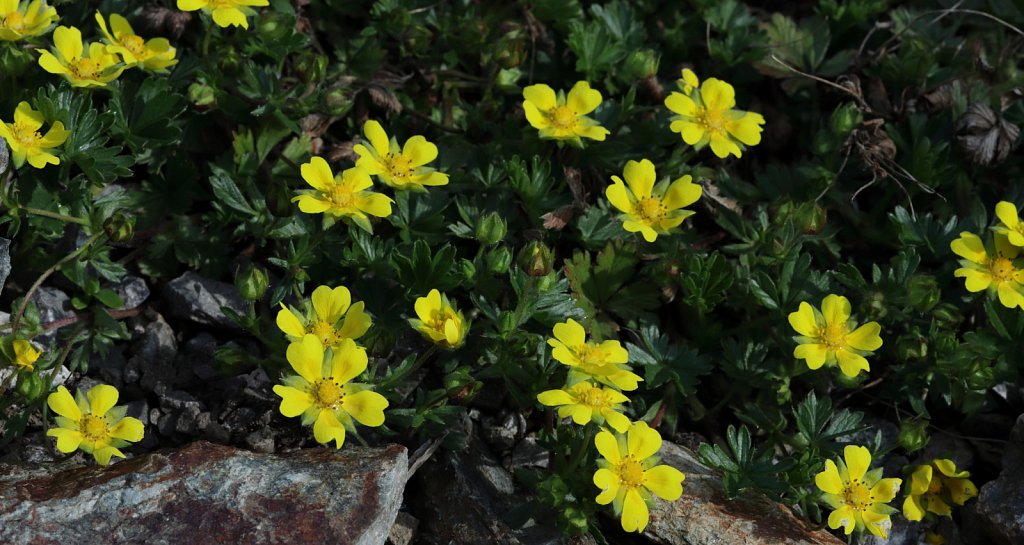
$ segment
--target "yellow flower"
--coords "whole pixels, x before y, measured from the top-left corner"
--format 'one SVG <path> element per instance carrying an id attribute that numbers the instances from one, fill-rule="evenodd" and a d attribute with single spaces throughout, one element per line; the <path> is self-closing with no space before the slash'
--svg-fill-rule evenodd
<path id="1" fill-rule="evenodd" d="M 108 52 L 120 55 L 127 68 L 137 66 L 150 71 L 165 71 L 170 66 L 177 64 L 178 60 L 175 59 L 176 51 L 165 38 L 157 38 L 146 40 L 135 34 L 132 28 L 125 18 L 117 14 L 110 14 L 110 31 L 101 13 L 97 11 L 95 17 L 108 45 Z"/>
<path id="2" fill-rule="evenodd" d="M 1021 251 L 1020 247 L 1012 245 L 1006 236 L 996 233 L 994 237 L 995 252 L 990 252 L 976 234 L 962 231 L 959 238 L 951 242 L 950 247 L 953 252 L 964 259 L 958 260 L 962 266 L 954 271 L 954 276 L 965 278 L 966 289 L 971 293 L 986 290 L 998 297 L 1001 304 L 1008 308 L 1024 307 L 1024 270 L 1014 263 Z"/>
<path id="3" fill-rule="evenodd" d="M 13 362 L 16 367 L 26 371 L 33 371 L 35 363 L 38 359 L 41 353 L 36 349 L 32 345 L 28 340 L 18 339 L 13 341 L 13 346 L 15 358 Z"/>
<path id="4" fill-rule="evenodd" d="M 571 417 L 576 424 L 585 425 L 593 419 L 598 425 L 602 425 L 606 422 L 614 429 L 620 433 L 625 433 L 630 425 L 628 418 L 622 414 L 620 404 L 629 401 L 627 397 L 617 391 L 610 388 L 597 386 L 587 381 L 583 381 L 571 386 L 555 390 L 549 390 L 541 393 L 536 397 L 543 406 L 560 406 L 558 413 L 559 418 Z"/>
<path id="5" fill-rule="evenodd" d="M 868 471 L 871 464 L 870 453 L 866 447 L 847 445 L 844 450 L 845 461 L 839 460 L 838 465 L 830 459 L 826 461 L 825 470 L 815 475 L 815 483 L 824 493 L 823 498 L 833 509 L 828 519 L 829 528 L 836 529 L 843 527 L 846 535 L 850 535 L 856 529 L 866 528 L 871 533 L 886 540 L 891 524 L 890 515 L 898 511 L 886 505 L 896 497 L 902 480 L 898 478 L 882 478 L 882 468 Z"/>
<path id="6" fill-rule="evenodd" d="M 83 43 L 80 30 L 73 27 L 58 26 L 53 34 L 56 56 L 49 51 L 37 49 L 40 54 L 39 65 L 47 72 L 64 76 L 71 85 L 77 87 L 101 87 L 114 80 L 123 72 L 124 68 L 117 55 L 109 53 L 106 46 L 97 42 L 88 45 L 88 55 L 82 56 L 86 49 Z"/>
<path id="7" fill-rule="evenodd" d="M 547 341 L 552 348 L 552 358 L 570 367 L 567 384 L 572 385 L 584 380 L 593 379 L 603 384 L 609 385 L 624 391 L 636 390 L 642 378 L 631 372 L 628 364 L 628 353 L 617 340 L 608 340 L 598 344 L 587 342 L 585 329 L 571 318 L 565 322 L 554 325 L 553 330 L 554 338 Z"/>
<path id="8" fill-rule="evenodd" d="M 621 514 L 620 522 L 626 532 L 643 532 L 649 521 L 649 505 L 653 504 L 652 493 L 665 500 L 676 501 L 682 494 L 682 485 L 685 475 L 671 466 L 657 464 L 658 458 L 654 456 L 660 449 L 662 441 L 660 434 L 643 422 L 635 422 L 629 428 L 627 434 L 614 435 L 608 431 L 599 432 L 595 439 L 596 446 L 603 459 L 598 461 L 599 469 L 594 473 L 593 481 L 602 491 L 596 498 L 597 504 L 606 505 L 612 502 L 616 514 Z"/>
<path id="9" fill-rule="evenodd" d="M 310 162 L 301 165 L 301 176 L 315 190 L 303 190 L 293 199 L 303 213 L 327 213 L 330 217 L 348 219 L 364 230 L 372 233 L 372 227 L 367 216 L 385 217 L 391 214 L 392 199 L 382 194 L 369 191 L 373 184 L 367 171 L 361 167 L 348 168 L 339 176 L 335 176 L 325 160 L 319 157 L 312 157 Z"/>
<path id="10" fill-rule="evenodd" d="M 788 319 L 790 324 L 799 335 L 794 337 L 798 344 L 793 353 L 795 358 L 805 360 L 810 369 L 815 370 L 825 364 L 834 365 L 837 361 L 843 375 L 855 377 L 862 371 L 869 371 L 870 367 L 865 357 L 882 346 L 882 341 L 879 335 L 881 326 L 876 322 L 869 322 L 858 327 L 856 322 L 850 318 L 851 308 L 849 300 L 842 296 L 830 294 L 822 301 L 821 311 L 806 302 L 801 302 L 798 311 L 789 314 Z"/>
<path id="11" fill-rule="evenodd" d="M 563 91 L 559 91 L 557 96 L 550 86 L 543 84 L 530 85 L 523 90 L 524 99 L 523 106 L 526 117 L 531 126 L 539 130 L 542 139 L 568 140 L 579 145 L 581 137 L 603 142 L 609 132 L 596 121 L 586 116 L 600 105 L 602 97 L 600 92 L 591 88 L 587 82 L 579 81 L 570 89 L 567 99 Z"/>
<path id="12" fill-rule="evenodd" d="M 64 129 L 64 125 L 59 121 L 54 122 L 51 127 L 44 136 L 38 131 L 43 127 L 44 119 L 41 112 L 35 110 L 25 101 L 19 103 L 14 114 L 14 121 L 11 125 L 0 120 L 0 136 L 8 143 L 15 168 L 20 168 L 26 161 L 35 168 L 42 169 L 48 164 L 59 165 L 61 160 L 49 152 L 65 142 L 70 133 Z"/>
<path id="13" fill-rule="evenodd" d="M 306 304 L 306 313 L 291 309 L 282 304 L 282 309 L 277 313 L 276 324 L 286 335 L 291 342 L 297 342 L 310 333 L 321 340 L 323 348 L 338 348 L 344 339 L 357 339 L 364 335 L 373 322 L 364 310 L 364 303 L 360 301 L 352 304 L 349 290 L 343 286 L 332 288 L 325 286 L 319 286 L 313 291 L 310 302 Z"/>
<path id="14" fill-rule="evenodd" d="M 383 411 L 388 405 L 388 401 L 381 395 L 368 389 L 365 385 L 349 382 L 366 370 L 368 360 L 364 349 L 359 347 L 350 339 L 344 339 L 337 348 L 329 349 L 326 353 L 318 336 L 310 334 L 289 346 L 286 353 L 288 362 L 298 375 L 285 378 L 282 383 L 274 386 L 273 391 L 282 398 L 279 409 L 285 417 L 302 416 L 302 425 L 313 425 L 314 438 L 321 444 L 326 444 L 333 440 L 339 450 L 345 442 L 346 429 L 354 433 L 355 429 L 352 419 L 366 426 L 375 427 L 382 425 L 385 419 Z"/>
<path id="15" fill-rule="evenodd" d="M 15 41 L 28 37 L 40 36 L 46 33 L 59 17 L 55 9 L 42 0 L 34 0 L 30 2 L 23 0 L 0 0 L 0 41 Z"/>
<path id="16" fill-rule="evenodd" d="M 1024 222 L 1020 221 L 1017 208 L 1014 204 L 1006 201 L 1001 201 L 996 205 L 995 212 L 997 216 L 1000 220 L 1000 224 L 992 228 L 995 232 L 1007 237 L 1010 244 L 1019 247 L 1024 246 Z"/>
<path id="17" fill-rule="evenodd" d="M 640 232 L 647 242 L 654 242 L 659 234 L 667 234 L 695 212 L 682 208 L 697 201 L 702 192 L 702 188 L 692 182 L 691 176 L 687 175 L 677 179 L 670 184 L 666 181 L 660 184 L 654 185 L 657 179 L 654 164 L 644 158 L 641 162 L 628 161 L 624 170 L 625 183 L 617 176 L 612 176 L 613 184 L 606 188 L 606 196 L 611 204 L 620 211 L 624 229 L 629 232 Z"/>
<path id="18" fill-rule="evenodd" d="M 699 150 L 710 144 L 713 153 L 720 158 L 725 158 L 730 154 L 740 157 L 744 146 L 753 146 L 759 144 L 765 120 L 761 114 L 735 109 L 735 92 L 732 85 L 712 77 L 698 87 L 699 80 L 691 70 L 684 70 L 680 86 L 683 93 L 673 92 L 665 100 L 666 108 L 679 115 L 672 116 L 670 131 L 680 133 L 684 141 Z"/>
<path id="19" fill-rule="evenodd" d="M 355 166 L 365 168 L 370 175 L 376 175 L 380 181 L 398 190 L 408 190 L 425 191 L 425 186 L 437 186 L 446 185 L 449 180 L 448 175 L 425 166 L 436 158 L 438 154 L 437 146 L 418 134 L 407 140 L 403 147 L 399 147 L 397 140 L 393 137 L 389 139 L 378 121 L 370 120 L 364 124 L 364 133 L 371 148 L 359 143 L 353 147 L 354 151 L 359 157 Z"/>
<path id="20" fill-rule="evenodd" d="M 269 5 L 268 0 L 177 0 L 177 6 L 180 11 L 191 11 L 202 10 L 211 14 L 214 22 L 220 27 L 239 26 L 248 29 L 247 16 L 256 13 L 249 7 L 261 7 Z"/>
<path id="21" fill-rule="evenodd" d="M 462 345 L 468 332 L 469 326 L 462 313 L 452 306 L 447 297 L 433 288 L 426 297 L 417 298 L 413 306 L 419 319 L 409 319 L 410 325 L 419 332 L 428 340 L 445 348 L 453 349 Z"/>
<path id="22" fill-rule="evenodd" d="M 962 506 L 968 500 L 977 495 L 978 491 L 975 485 L 968 479 L 970 473 L 966 471 L 957 471 L 955 463 L 948 459 L 936 459 L 929 463 L 918 466 L 912 473 L 910 491 L 903 505 L 903 514 L 910 521 L 921 521 L 928 512 L 941 516 L 951 516 L 951 504 Z"/>
<path id="23" fill-rule="evenodd" d="M 65 386 L 59 386 L 57 391 L 48 395 L 47 402 L 50 409 L 59 416 L 55 420 L 59 427 L 49 429 L 46 435 L 57 439 L 57 449 L 63 453 L 70 453 L 79 449 L 87 453 L 91 453 L 99 464 L 108 465 L 112 456 L 125 457 L 120 448 L 141 440 L 144 434 L 144 427 L 141 421 L 132 417 L 125 417 L 126 407 L 115 407 L 119 395 L 118 390 L 112 386 L 100 384 L 93 387 L 83 396 L 79 390 L 74 399 Z"/>

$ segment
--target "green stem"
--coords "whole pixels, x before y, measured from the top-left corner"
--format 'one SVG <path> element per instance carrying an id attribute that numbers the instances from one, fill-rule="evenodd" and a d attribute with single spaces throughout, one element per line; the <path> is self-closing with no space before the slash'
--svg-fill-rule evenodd
<path id="1" fill-rule="evenodd" d="M 586 426 L 582 441 L 578 444 L 574 446 L 573 456 L 567 468 L 566 473 L 571 473 L 575 471 L 584 457 L 585 453 L 589 451 L 589 446 L 593 441 L 596 434 L 597 425 L 592 422 Z"/>
<path id="2" fill-rule="evenodd" d="M 102 233 L 98 233 L 89 238 L 83 245 L 60 260 L 44 272 L 30 287 L 26 293 L 15 315 L 12 320 L 12 333 L 17 334 L 19 324 L 28 306 L 31 297 L 46 279 L 58 270 L 65 264 L 78 257 L 91 247 L 98 240 L 105 235 Z"/>
<path id="3" fill-rule="evenodd" d="M 375 389 L 379 391 L 391 389 L 417 370 L 436 352 L 438 348 L 436 344 L 432 344 L 426 351 L 422 353 L 413 364 L 404 370 L 394 374 L 383 381 L 377 384 Z"/>
<path id="4" fill-rule="evenodd" d="M 21 206 L 20 209 L 30 214 L 51 218 L 71 223 L 75 223 L 83 225 L 90 225 L 90 222 L 86 219 L 74 216 L 67 215 L 47 210 L 37 208 Z"/>

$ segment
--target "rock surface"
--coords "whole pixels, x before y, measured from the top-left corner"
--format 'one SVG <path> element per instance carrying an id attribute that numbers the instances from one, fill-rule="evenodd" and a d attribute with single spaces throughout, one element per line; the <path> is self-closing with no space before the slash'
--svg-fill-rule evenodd
<path id="1" fill-rule="evenodd" d="M 682 497 L 673 503 L 657 499 L 644 535 L 656 543 L 670 545 L 843 545 L 842 541 L 824 531 L 815 531 L 804 524 L 785 507 L 760 495 L 745 495 L 733 500 L 727 499 L 719 476 L 698 461 L 689 450 L 666 441 L 661 450 L 662 462 L 677 468 L 686 475 Z"/>
<path id="2" fill-rule="evenodd" d="M 11 260 L 9 252 L 11 240 L 0 237 L 0 294 L 11 271 Z M 1 156 L 0 159 L 0 173 L 3 173 L 3 161 Z"/>
<path id="3" fill-rule="evenodd" d="M 81 467 L 61 470 L 56 466 L 0 466 L 0 543 L 29 543 L 41 545 L 82 543 L 168 545 L 196 542 L 198 535 L 203 543 L 288 544 L 343 543 L 357 545 L 378 545 L 384 543 L 399 511 L 407 472 L 407 452 L 400 444 L 377 449 L 348 446 L 343 450 L 315 448 L 278 455 L 264 455 L 199 441 L 177 450 L 166 450 L 123 461 L 108 467 Z"/>
<path id="4" fill-rule="evenodd" d="M 208 279 L 190 271 L 168 283 L 163 292 L 174 314 L 200 324 L 216 326 L 239 331 L 240 327 L 223 312 L 223 306 L 241 315 L 246 314 L 245 304 L 238 291 L 232 284 Z"/>
<path id="5" fill-rule="evenodd" d="M 1002 471 L 997 479 L 981 486 L 976 507 L 976 514 L 980 522 L 979 526 L 992 542 L 1001 545 L 1018 545 L 1024 542 L 1024 474 L 1020 470 L 1024 462 L 1024 413 L 1018 417 L 1017 422 L 1012 431 L 1003 458 Z"/>

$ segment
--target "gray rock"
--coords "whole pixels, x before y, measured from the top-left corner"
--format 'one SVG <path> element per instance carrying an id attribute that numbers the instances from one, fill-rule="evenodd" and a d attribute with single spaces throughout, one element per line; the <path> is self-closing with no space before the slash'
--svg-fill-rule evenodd
<path id="1" fill-rule="evenodd" d="M 254 451 L 266 453 L 273 453 L 275 450 L 275 436 L 272 430 L 268 428 L 261 428 L 246 436 L 244 440 L 245 445 Z"/>
<path id="2" fill-rule="evenodd" d="M 201 332 L 194 337 L 185 342 L 183 349 L 180 351 L 177 363 L 178 375 L 177 383 L 185 385 L 195 382 L 206 382 L 217 378 L 221 375 L 214 368 L 215 360 L 214 354 L 218 345 L 217 340 L 210 334 L 206 332 Z"/>
<path id="3" fill-rule="evenodd" d="M 481 425 L 484 437 L 488 444 L 497 451 L 502 452 L 510 449 L 526 434 L 526 420 L 519 411 L 509 411 L 500 418 L 485 417 Z"/>
<path id="4" fill-rule="evenodd" d="M 366 448 L 347 445 L 343 450 L 317 448 L 276 455 L 265 455 L 199 441 L 180 449 L 147 454 L 106 467 L 93 466 L 59 471 L 48 465 L 49 474 L 21 466 L 0 466 L 0 543 L 31 543 L 41 545 L 100 543 L 107 545 L 171 545 L 196 542 L 198 536 L 221 543 L 269 544 L 340 543 L 356 545 L 378 545 L 384 543 L 400 508 L 407 470 L 407 455 L 404 447 Z"/>
<path id="5" fill-rule="evenodd" d="M 40 314 L 40 323 L 44 325 L 51 324 L 74 317 L 76 315 L 71 308 L 69 296 L 62 291 L 54 288 L 42 287 L 32 294 L 31 301 L 35 304 Z M 58 331 L 56 327 L 38 336 L 37 339 L 42 339 L 49 345 L 55 341 Z"/>
<path id="6" fill-rule="evenodd" d="M 125 277 L 118 283 L 109 287 L 120 296 L 124 303 L 119 309 L 132 309 L 141 306 L 149 297 L 151 292 L 145 281 L 139 277 L 129 275 Z"/>
<path id="7" fill-rule="evenodd" d="M 11 271 L 11 260 L 9 252 L 9 249 L 11 241 L 8 239 L 0 237 L 0 294 Z M 3 152 L 0 150 L 0 173 L 2 173 L 4 169 L 4 164 Z M 5 149 L 1 144 L 0 149 Z"/>
<path id="8" fill-rule="evenodd" d="M 9 162 L 9 150 L 7 146 L 6 141 L 0 141 L 0 174 L 4 174 L 8 170 Z"/>
<path id="9" fill-rule="evenodd" d="M 1024 474 L 1019 470 L 1024 464 L 1024 413 L 1018 417 L 1009 438 L 1004 454 L 1002 471 L 997 479 L 988 483 L 981 487 L 976 506 L 976 513 L 980 522 L 979 526 L 992 542 L 1002 545 L 1018 545 L 1024 542 Z"/>
<path id="10" fill-rule="evenodd" d="M 150 408 L 148 402 L 143 399 L 130 402 L 126 404 L 126 416 L 132 417 L 138 419 L 145 425 L 149 425 L 150 423 L 149 417 L 150 413 Z"/>
<path id="11" fill-rule="evenodd" d="M 115 346 L 105 354 L 94 353 L 90 356 L 89 365 L 89 371 L 97 373 L 102 382 L 113 386 L 120 389 L 124 386 L 124 372 L 127 362 L 124 353 L 123 348 L 119 346 Z"/>
<path id="12" fill-rule="evenodd" d="M 532 434 L 524 438 L 512 447 L 509 455 L 505 458 L 506 464 L 514 470 L 521 468 L 547 468 L 549 464 L 550 458 L 549 451 L 538 444 L 536 435 Z"/>
<path id="13" fill-rule="evenodd" d="M 679 500 L 670 503 L 657 497 L 644 536 L 656 543 L 666 545 L 684 544 L 689 545 L 842 545 L 842 541 L 826 532 L 808 527 L 784 506 L 757 494 L 746 494 L 732 500 L 727 499 L 720 476 L 699 462 L 691 451 L 665 440 L 661 448 L 662 463 L 675 467 L 687 475 L 683 485 L 683 494 Z"/>
<path id="14" fill-rule="evenodd" d="M 852 542 L 856 545 L 918 545 L 922 542 L 927 526 L 918 522 L 911 522 L 900 516 L 891 516 L 892 526 L 889 532 L 888 539 L 883 539 L 868 532 L 863 532 Z M 899 498 L 893 503 L 898 509 L 903 498 Z"/>
<path id="15" fill-rule="evenodd" d="M 200 324 L 220 327 L 238 331 L 240 327 L 223 312 L 223 306 L 241 315 L 245 314 L 246 306 L 237 289 L 231 284 L 204 278 L 193 272 L 189 271 L 167 284 L 165 288 L 165 296 L 173 313 L 177 316 Z"/>
<path id="16" fill-rule="evenodd" d="M 389 532 L 387 545 L 410 545 L 414 540 L 419 523 L 418 519 L 406 512 L 400 511 L 397 515 L 395 522 Z"/>
<path id="17" fill-rule="evenodd" d="M 146 325 L 142 338 L 133 345 L 133 355 L 128 362 L 127 367 L 138 369 L 140 373 L 139 384 L 142 389 L 159 395 L 176 385 L 177 370 L 174 364 L 177 353 L 177 343 L 172 328 L 159 317 Z"/>

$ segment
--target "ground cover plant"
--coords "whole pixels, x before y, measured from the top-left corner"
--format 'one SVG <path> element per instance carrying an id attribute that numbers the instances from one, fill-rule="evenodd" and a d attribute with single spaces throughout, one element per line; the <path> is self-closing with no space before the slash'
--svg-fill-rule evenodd
<path id="1" fill-rule="evenodd" d="M 351 442 L 464 449 L 472 439 L 463 423 L 474 406 L 519 413 L 550 455 L 544 467 L 517 468 L 516 483 L 531 496 L 510 520 L 548 513 L 565 534 L 592 533 L 599 541 L 646 529 L 655 497 L 672 501 L 686 494 L 685 475 L 656 456 L 664 439 L 693 444 L 702 462 L 720 472 L 727 494 L 763 493 L 840 536 L 887 536 L 896 518 L 924 526 L 933 544 L 950 538 L 936 522 L 953 516 L 994 476 L 1020 400 L 1024 322 L 1024 162 L 1016 149 L 1024 116 L 1024 11 L 1011 0 L 802 2 L 537 0 L 505 3 L 307 0 L 52 1 L 0 0 L 0 235 L 9 239 L 10 271 L 0 302 L 10 312 L 0 338 L 1 451 L 15 460 L 29 437 L 45 434 L 48 448 L 69 455 L 81 450 L 99 465 L 186 440 L 130 415 L 124 404 L 166 393 L 105 372 L 110 355 L 137 338 L 156 313 L 166 314 L 181 344 L 211 325 L 221 341 L 215 353 L 215 377 L 263 370 L 270 379 L 277 416 L 260 425 L 288 431 L 283 447 L 345 448 Z M 223 323 L 176 314 L 167 287 L 187 273 L 234 284 L 240 305 L 222 307 Z M 157 294 L 144 305 L 127 305 L 125 279 L 139 278 Z M 57 318 L 40 296 L 48 288 L 67 293 L 69 307 Z M 937 443 L 952 440 L 976 453 L 971 467 Z"/>

